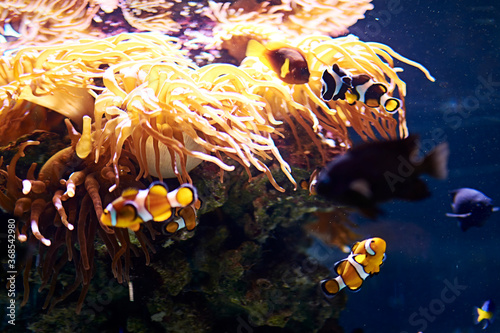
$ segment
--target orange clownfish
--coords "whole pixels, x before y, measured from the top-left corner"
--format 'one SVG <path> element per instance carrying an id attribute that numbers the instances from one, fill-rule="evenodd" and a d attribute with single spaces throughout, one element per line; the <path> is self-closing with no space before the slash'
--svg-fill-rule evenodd
<path id="1" fill-rule="evenodd" d="M 335 264 L 335 271 L 339 276 L 333 279 L 326 279 L 321 281 L 320 285 L 323 292 L 327 297 L 333 297 L 341 290 L 346 287 L 353 291 L 359 290 L 364 280 L 369 276 L 379 273 L 381 265 L 385 259 L 386 242 L 382 238 L 375 237 L 357 243 L 352 247 L 350 255 L 345 259 Z"/>
<path id="2" fill-rule="evenodd" d="M 391 113 L 396 112 L 401 105 L 401 100 L 391 97 L 386 94 L 388 90 L 386 86 L 382 83 L 373 81 L 370 76 L 363 74 L 352 76 L 352 82 L 351 80 L 352 88 L 345 94 L 347 102 L 354 105 L 356 101 L 360 101 L 370 107 L 376 108 L 382 105 L 386 111 Z"/>
<path id="3" fill-rule="evenodd" d="M 131 188 L 124 190 L 121 196 L 113 201 L 105 208 L 101 217 L 101 222 L 105 225 L 114 227 L 129 228 L 134 231 L 139 230 L 141 223 L 152 220 L 158 222 L 162 222 L 169 219 L 172 215 L 172 208 L 183 207 L 191 205 L 197 201 L 197 193 L 195 187 L 189 184 L 183 184 L 174 191 L 168 192 L 167 184 L 157 181 L 152 183 L 148 189 L 140 190 L 135 188 Z"/>
<path id="4" fill-rule="evenodd" d="M 267 47 L 255 40 L 250 40 L 247 45 L 246 56 L 253 56 L 258 57 L 261 62 L 267 67 L 273 70 L 283 82 L 290 84 L 304 84 L 309 82 L 310 73 L 309 71 L 307 62 L 302 52 L 298 49 L 289 45 L 277 42 L 272 42 L 267 45 Z"/>
<path id="5" fill-rule="evenodd" d="M 183 228 L 185 228 L 189 231 L 193 230 L 196 226 L 196 212 L 201 206 L 201 201 L 199 198 L 189 206 L 175 208 L 173 218 L 166 222 L 163 226 L 163 234 L 170 235 L 174 233 Z"/>
<path id="6" fill-rule="evenodd" d="M 316 187 L 318 175 L 322 168 L 318 167 L 312 172 L 312 173 L 308 181 L 304 179 L 300 181 L 300 187 L 305 190 L 308 190 L 310 195 L 316 195 Z"/>

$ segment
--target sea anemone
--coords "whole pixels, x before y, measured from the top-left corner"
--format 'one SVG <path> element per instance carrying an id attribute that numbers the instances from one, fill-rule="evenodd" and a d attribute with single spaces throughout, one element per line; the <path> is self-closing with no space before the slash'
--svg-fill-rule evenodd
<path id="1" fill-rule="evenodd" d="M 123 0 L 125 1 L 120 1 L 118 5 L 121 9 L 124 17 L 129 24 L 140 31 L 147 31 L 170 32 L 179 31 L 180 25 L 171 18 L 172 13 L 175 2 L 171 1 L 155 1 L 131 0 Z"/>
<path id="2" fill-rule="evenodd" d="M 324 152 L 319 134 L 321 130 L 333 133 L 342 144 L 350 145 L 347 127 L 353 127 L 364 139 L 376 137 L 373 126 L 383 138 L 405 137 L 407 133 L 404 108 L 399 108 L 399 120 L 382 107 L 371 108 L 361 103 L 350 105 L 345 101 L 324 102 L 320 97 L 320 75 L 326 67 L 336 63 L 354 73 L 370 74 L 375 80 L 387 84 L 389 96 L 396 90 L 403 101 L 406 94 L 404 82 L 397 75 L 398 69 L 393 66 L 393 57 L 422 69 L 429 78 L 433 79 L 423 67 L 403 57 L 384 45 L 373 43 L 363 43 L 353 36 L 334 39 L 322 36 L 306 37 L 295 44 L 306 56 L 312 75 L 309 83 L 302 85 L 284 84 L 273 70 L 267 69 L 257 58 L 247 57 L 239 67 L 226 64 L 215 64 L 198 67 L 187 61 L 156 60 L 124 62 L 107 68 L 103 77 L 106 89 L 96 98 L 94 143 L 96 162 L 103 152 L 109 152 L 109 161 L 118 176 L 118 162 L 123 146 L 135 155 L 140 168 L 138 177 L 152 174 L 162 179 L 176 176 L 180 182 L 190 182 L 188 172 L 202 160 L 214 163 L 228 172 L 234 168 L 223 161 L 222 153 L 249 169 L 250 165 L 265 173 L 278 190 L 284 191 L 274 180 L 268 168 L 262 161 L 272 157 L 278 161 L 282 170 L 296 186 L 289 165 L 282 157 L 272 137 L 280 136 L 284 121 L 290 126 L 297 142 L 300 142 L 293 119 L 302 125 L 320 152 Z"/>
<path id="3" fill-rule="evenodd" d="M 101 32 L 96 29 L 91 27 L 91 22 L 95 14 L 98 12 L 99 8 L 92 0 L 78 0 L 74 1 L 50 0 L 33 1 L 11 0 L 0 2 L 0 33 L 5 36 L 4 29 L 6 23 L 10 24 L 19 34 L 19 37 L 0 46 L 0 54 L 6 50 L 15 48 L 19 46 L 36 45 L 44 44 L 45 45 L 57 44 L 69 40 L 77 40 L 81 38 L 98 37 L 104 36 Z"/>
<path id="4" fill-rule="evenodd" d="M 79 128 L 82 123 L 83 116 L 88 115 L 93 116 L 94 103 L 93 90 L 99 91 L 103 88 L 96 85 L 102 81 L 105 68 L 120 62 L 156 58 L 164 56 L 185 58 L 174 38 L 153 34 L 122 34 L 101 40 L 91 39 L 83 39 L 71 44 L 22 48 L 14 54 L 0 59 L 0 96 L 3 102 L 0 106 L 0 130 L 2 134 L 0 144 L 4 144 L 36 128 L 41 129 L 35 125 L 25 127 L 26 123 L 40 123 L 40 112 L 46 114 L 48 109 L 54 111 L 72 120 Z"/>
<path id="5" fill-rule="evenodd" d="M 214 30 L 216 35 L 223 35 L 219 38 L 229 39 L 229 35 L 240 30 L 240 24 L 256 26 L 260 24 L 271 25 L 280 30 L 281 34 L 287 37 L 296 37 L 304 35 L 323 34 L 333 36 L 337 36 L 347 33 L 347 28 L 363 18 L 366 11 L 374 8 L 370 0 L 352 1 L 302 0 L 265 1 L 247 0 L 221 3 L 209 1 L 209 11 L 205 14 L 218 23 Z"/>

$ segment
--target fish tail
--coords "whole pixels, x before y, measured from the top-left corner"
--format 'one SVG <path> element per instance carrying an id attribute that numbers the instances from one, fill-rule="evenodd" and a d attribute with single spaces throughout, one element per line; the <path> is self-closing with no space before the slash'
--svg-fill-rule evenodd
<path id="1" fill-rule="evenodd" d="M 488 313 L 482 309 L 478 307 L 474 307 L 474 311 L 476 316 L 474 317 L 475 324 L 478 324 L 484 320 L 485 320 L 485 323 L 483 324 L 487 325 L 488 318 L 487 317 Z"/>
<path id="2" fill-rule="evenodd" d="M 246 56 L 253 56 L 259 58 L 260 61 L 267 67 L 271 69 L 272 69 L 272 67 L 269 61 L 266 56 L 266 54 L 268 50 L 265 46 L 256 40 L 253 40 L 253 39 L 249 41 L 247 45 Z"/>
<path id="3" fill-rule="evenodd" d="M 425 158 L 422 164 L 422 171 L 437 179 L 446 179 L 448 174 L 448 168 L 447 168 L 449 153 L 449 147 L 447 142 L 444 142 L 435 147 Z"/>
<path id="4" fill-rule="evenodd" d="M 261 43 L 253 39 L 249 41 L 247 45 L 246 56 L 252 56 L 259 57 L 259 59 L 266 50 L 265 46 L 261 44 Z"/>
<path id="5" fill-rule="evenodd" d="M 325 296 L 329 298 L 333 297 L 341 290 L 346 286 L 341 276 L 339 276 L 333 279 L 326 279 L 321 281 L 320 283 L 321 289 Z"/>

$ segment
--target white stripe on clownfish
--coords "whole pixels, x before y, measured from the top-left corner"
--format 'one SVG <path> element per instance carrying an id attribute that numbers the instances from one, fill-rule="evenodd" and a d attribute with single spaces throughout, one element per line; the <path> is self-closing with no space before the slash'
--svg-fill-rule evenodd
<path id="1" fill-rule="evenodd" d="M 350 254 L 347 259 L 350 264 L 354 267 L 359 276 L 362 280 L 364 280 L 371 274 L 366 273 L 363 266 L 355 260 L 355 256 L 357 255 Z"/>
<path id="2" fill-rule="evenodd" d="M 339 291 L 346 287 L 346 285 L 342 277 L 340 275 L 333 279 L 337 282 Z"/>
<path id="3" fill-rule="evenodd" d="M 117 222 L 117 213 L 115 209 L 114 210 L 113 205 L 114 204 L 110 203 L 106 206 L 105 210 L 109 212 L 111 215 L 111 222 L 112 226 L 116 226 Z"/>
<path id="4" fill-rule="evenodd" d="M 133 201 L 134 205 L 136 208 L 138 216 L 144 221 L 148 221 L 153 220 L 153 217 L 151 213 L 147 210 L 145 202 L 147 197 L 149 194 L 149 189 L 145 190 L 139 190 Z"/>
<path id="5" fill-rule="evenodd" d="M 365 243 L 365 249 L 367 253 L 373 256 L 374 254 L 375 256 L 375 252 L 371 249 L 370 245 L 373 240 L 373 238 L 368 239 Z"/>

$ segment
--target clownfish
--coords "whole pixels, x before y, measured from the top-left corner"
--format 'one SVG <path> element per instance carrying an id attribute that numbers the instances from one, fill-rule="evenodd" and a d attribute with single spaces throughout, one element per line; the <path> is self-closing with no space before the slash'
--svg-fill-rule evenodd
<path id="1" fill-rule="evenodd" d="M 309 71 L 307 62 L 302 52 L 298 49 L 282 43 L 274 42 L 269 43 L 267 47 L 255 40 L 250 40 L 247 45 L 246 56 L 253 56 L 258 57 L 261 62 L 267 67 L 273 70 L 283 82 L 290 84 L 304 84 L 309 82 L 310 73 Z"/>
<path id="2" fill-rule="evenodd" d="M 197 201 L 197 192 L 194 186 L 187 184 L 183 184 L 174 191 L 168 192 L 167 184 L 157 181 L 152 183 L 148 189 L 140 190 L 135 188 L 131 188 L 124 190 L 121 196 L 109 204 L 105 208 L 101 217 L 101 221 L 104 225 L 123 228 L 128 228 L 134 231 L 139 230 L 141 223 L 152 220 L 156 222 L 162 222 L 168 220 L 172 215 L 172 208 L 185 207 L 191 205 Z"/>
<path id="3" fill-rule="evenodd" d="M 351 81 L 352 87 L 348 93 L 346 93 L 346 100 L 350 105 L 355 104 L 356 100 L 365 104 L 369 107 L 379 107 L 381 104 L 387 112 L 395 112 L 401 105 L 401 100 L 391 97 L 386 94 L 388 90 L 386 86 L 382 83 L 373 81 L 370 76 L 363 74 L 353 76 Z"/>
<path id="4" fill-rule="evenodd" d="M 196 212 L 201 206 L 201 200 L 197 199 L 194 203 L 188 206 L 184 207 L 178 207 L 174 209 L 174 214 L 173 218 L 165 222 L 163 226 L 163 234 L 170 235 L 174 233 L 183 228 L 185 228 L 189 231 L 193 230 L 196 226 Z"/>
<path id="5" fill-rule="evenodd" d="M 357 243 L 352 247 L 350 255 L 345 259 L 336 263 L 334 267 L 335 271 L 339 276 L 333 279 L 326 279 L 319 282 L 324 295 L 330 298 L 334 296 L 341 290 L 346 287 L 353 291 L 358 291 L 362 285 L 363 281 L 369 276 L 379 273 L 380 267 L 385 259 L 386 243 L 382 238 L 375 237 Z"/>
<path id="6" fill-rule="evenodd" d="M 331 70 L 328 68 L 323 72 L 321 80 L 322 85 L 321 94 L 323 101 L 337 100 L 339 99 L 346 100 L 346 93 L 351 86 L 352 81 L 352 77 L 342 69 L 336 64 L 333 64 Z"/>
<path id="7" fill-rule="evenodd" d="M 494 320 L 495 304 L 492 300 L 488 300 L 483 303 L 483 304 L 481 308 L 477 307 L 474 308 L 475 316 L 474 320 L 475 324 L 479 324 L 479 323 L 483 322 L 483 326 L 482 329 L 486 329 L 493 321 Z"/>
<path id="8" fill-rule="evenodd" d="M 300 187 L 304 190 L 308 190 L 310 195 L 316 195 L 316 189 L 317 179 L 318 175 L 322 168 L 318 167 L 312 172 L 312 173 L 309 179 L 310 180 L 302 179 L 300 182 Z"/>

